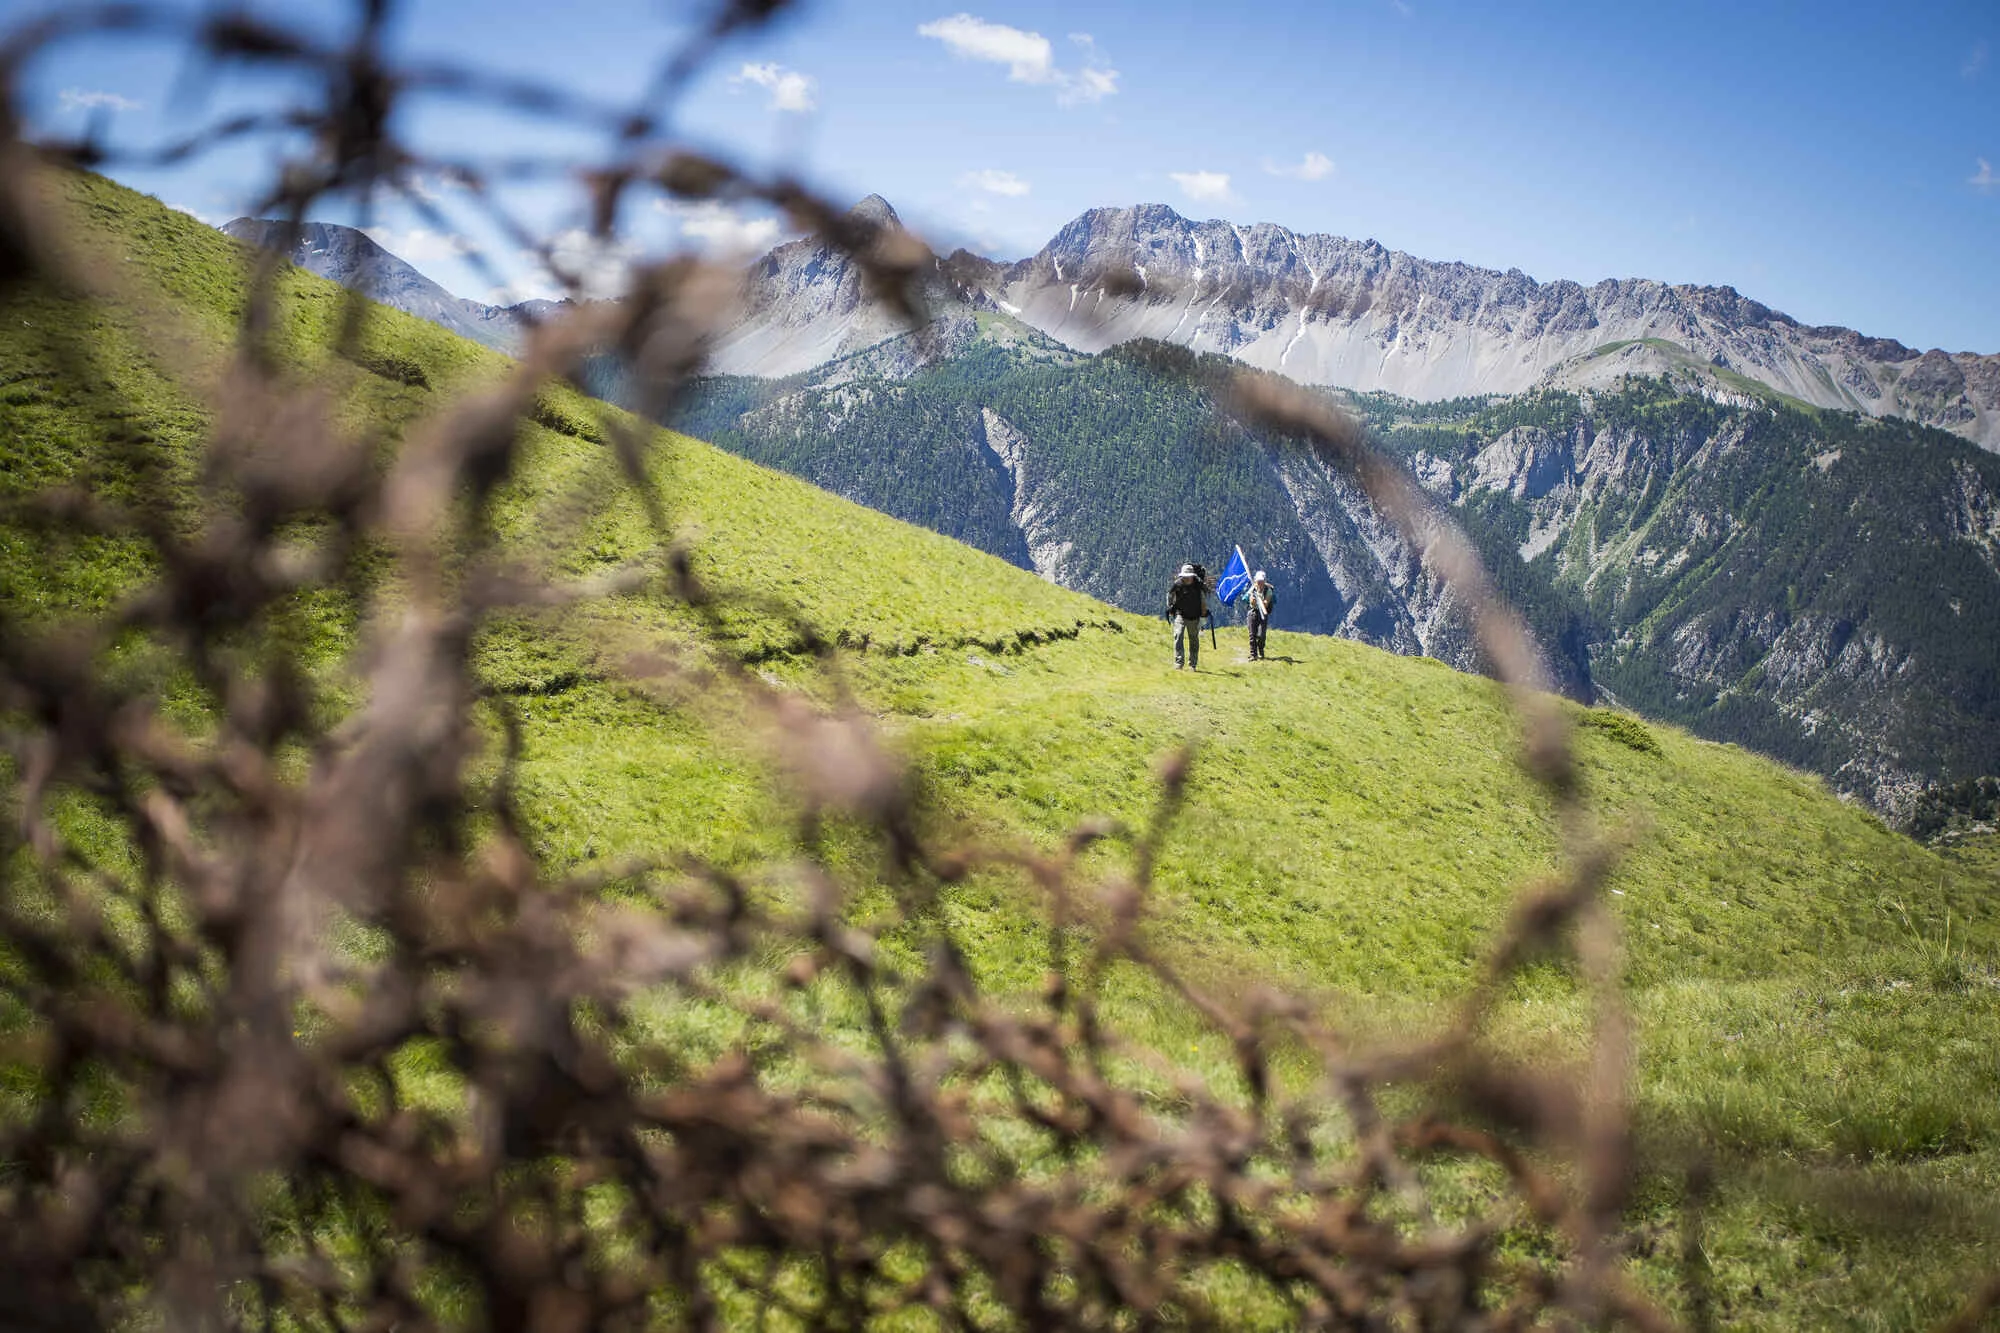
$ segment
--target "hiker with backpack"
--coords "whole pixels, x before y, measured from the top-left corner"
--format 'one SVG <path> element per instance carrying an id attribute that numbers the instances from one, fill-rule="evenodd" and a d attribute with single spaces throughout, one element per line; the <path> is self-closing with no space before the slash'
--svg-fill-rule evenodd
<path id="1" fill-rule="evenodd" d="M 1208 591 L 1196 565 L 1184 563 L 1169 588 L 1167 614 L 1174 627 L 1174 649 L 1176 670 L 1187 668 L 1198 669 L 1200 623 L 1208 614 Z"/>
<path id="2" fill-rule="evenodd" d="M 1264 660 L 1267 630 L 1275 598 L 1275 589 L 1267 580 L 1265 571 L 1257 570 L 1248 589 L 1248 620 L 1250 661 Z"/>

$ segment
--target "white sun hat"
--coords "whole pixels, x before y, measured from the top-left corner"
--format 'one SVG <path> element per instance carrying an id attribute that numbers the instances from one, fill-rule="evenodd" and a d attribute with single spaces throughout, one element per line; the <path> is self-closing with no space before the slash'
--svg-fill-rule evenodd
<path id="1" fill-rule="evenodd" d="M 1253 577 L 1253 581 L 1262 582 L 1266 580 L 1266 573 L 1262 570 L 1257 570 Z"/>

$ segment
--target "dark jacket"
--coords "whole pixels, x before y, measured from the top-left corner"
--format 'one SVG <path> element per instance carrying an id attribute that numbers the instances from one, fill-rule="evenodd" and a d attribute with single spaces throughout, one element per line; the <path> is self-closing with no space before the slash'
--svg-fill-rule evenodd
<path id="1" fill-rule="evenodd" d="M 1190 579 L 1184 581 L 1177 579 L 1169 588 L 1168 615 L 1178 616 L 1191 623 L 1199 622 L 1205 614 L 1204 589 L 1198 580 Z"/>

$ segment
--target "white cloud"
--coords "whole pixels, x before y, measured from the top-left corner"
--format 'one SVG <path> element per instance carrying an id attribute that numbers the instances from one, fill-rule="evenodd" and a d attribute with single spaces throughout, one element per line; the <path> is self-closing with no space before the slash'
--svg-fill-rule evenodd
<path id="1" fill-rule="evenodd" d="M 60 91 L 59 100 L 64 110 L 91 109 L 108 109 L 114 111 L 135 111 L 142 108 L 142 104 L 111 92 L 70 88 Z"/>
<path id="2" fill-rule="evenodd" d="M 1989 49 L 1987 42 L 1982 39 L 1977 41 L 1961 66 L 1961 76 L 1967 79 L 1977 78 L 1983 71 L 1988 63 Z"/>
<path id="3" fill-rule="evenodd" d="M 218 215 L 209 214 L 193 208 L 166 200 L 161 200 L 170 208 L 193 218 L 212 228 L 219 228 L 231 219 Z"/>
<path id="4" fill-rule="evenodd" d="M 568 294 L 550 277 L 543 274 L 502 286 L 489 288 L 479 299 L 489 305 L 505 307 L 533 300 L 560 301 Z"/>
<path id="5" fill-rule="evenodd" d="M 1268 160 L 1264 161 L 1264 170 L 1271 175 L 1306 181 L 1320 181 L 1333 174 L 1336 166 L 1329 157 L 1316 151 L 1308 151 L 1300 162 L 1290 165 L 1275 164 Z"/>
<path id="6" fill-rule="evenodd" d="M 920 25 L 918 35 L 941 41 L 958 57 L 1008 65 L 1010 80 L 1036 84 L 1052 82 L 1055 72 L 1052 45 L 1040 34 L 986 21 L 964 12 Z"/>
<path id="7" fill-rule="evenodd" d="M 994 169 L 986 169 L 966 173 L 959 178 L 960 184 L 992 194 L 1013 197 L 1024 196 L 1030 192 L 1030 184 L 1012 172 Z"/>
<path id="8" fill-rule="evenodd" d="M 769 108 L 780 111 L 799 113 L 810 112 L 816 108 L 816 81 L 809 76 L 773 63 L 745 63 L 730 80 L 733 85 L 755 84 L 768 90 L 771 95 Z"/>
<path id="9" fill-rule="evenodd" d="M 1968 184 L 1983 192 L 1991 192 L 2000 186 L 2000 177 L 1996 175 L 1990 162 L 1983 158 L 1977 158 L 1978 171 L 1968 179 Z"/>
<path id="10" fill-rule="evenodd" d="M 368 236 L 390 253 L 414 265 L 456 258 L 471 253 L 474 248 L 472 242 L 462 236 L 420 227 L 406 230 L 377 226 L 363 229 Z"/>
<path id="11" fill-rule="evenodd" d="M 1117 81 L 1120 76 L 1118 70 L 1102 67 L 1087 67 L 1070 75 L 1065 74 L 1062 90 L 1057 100 L 1066 105 L 1099 101 L 1118 92 Z"/>
<path id="12" fill-rule="evenodd" d="M 584 299 L 601 300 L 621 296 L 630 283 L 633 267 L 673 248 L 670 239 L 658 227 L 644 227 L 644 240 L 629 236 L 600 239 L 581 227 L 561 231 L 548 242 L 555 268 L 578 280 Z M 719 201 L 688 202 L 656 198 L 653 208 L 675 225 L 680 242 L 715 260 L 738 260 L 767 249 L 786 237 L 778 219 L 771 217 L 750 217 Z M 482 299 L 493 305 L 511 305 L 533 299 L 558 300 L 574 295 L 535 251 L 522 250 L 515 253 L 510 267 L 517 276 L 511 283 L 489 290 Z"/>
<path id="13" fill-rule="evenodd" d="M 747 217 L 726 205 L 712 200 L 691 203 L 661 200 L 655 203 L 660 210 L 676 219 L 681 237 L 713 257 L 740 257 L 763 252 L 781 240 L 781 229 L 778 220 L 771 217 Z"/>
<path id="14" fill-rule="evenodd" d="M 548 246 L 556 266 L 579 282 L 586 299 L 606 299 L 619 295 L 625 289 L 630 268 L 640 255 L 638 244 L 625 238 L 599 239 L 584 229 L 572 228 L 557 234 Z M 523 251 L 518 258 L 535 269 L 530 276 L 502 291 L 513 298 L 503 303 L 509 304 L 528 299 L 556 299 L 571 295 L 532 251 Z"/>
<path id="15" fill-rule="evenodd" d="M 1173 172 L 1168 173 L 1188 197 L 1197 201 L 1212 202 L 1230 201 L 1234 197 L 1230 187 L 1230 174 L 1207 171 Z"/>
<path id="16" fill-rule="evenodd" d="M 435 205 L 441 203 L 446 194 L 467 189 L 467 178 L 457 170 L 448 168 L 433 172 L 412 173 L 402 181 L 402 187 L 421 201 Z"/>
<path id="17" fill-rule="evenodd" d="M 1052 44 L 1039 33 L 991 22 L 964 12 L 919 25 L 918 35 L 939 41 L 960 58 L 1007 66 L 1009 80 L 1057 89 L 1058 101 L 1065 105 L 1099 101 L 1118 92 L 1119 72 L 1100 63 L 1091 36 L 1083 33 L 1070 33 L 1070 39 L 1085 49 L 1087 65 L 1079 70 L 1065 70 L 1056 66 Z"/>

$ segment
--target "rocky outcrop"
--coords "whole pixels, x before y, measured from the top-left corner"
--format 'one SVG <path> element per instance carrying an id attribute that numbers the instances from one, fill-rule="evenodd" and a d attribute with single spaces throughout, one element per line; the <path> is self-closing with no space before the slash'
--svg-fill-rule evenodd
<path id="1" fill-rule="evenodd" d="M 1568 441 L 1551 436 L 1547 431 L 1534 428 L 1514 428 L 1501 435 L 1474 455 L 1464 485 L 1468 488 L 1498 492 L 1523 501 L 1542 500 L 1571 481 L 1574 464 Z"/>
<path id="2" fill-rule="evenodd" d="M 1046 484 L 1032 458 L 1033 450 L 1027 437 L 990 407 L 981 408 L 981 442 L 1004 473 L 1011 488 L 1010 518 L 1020 534 L 1033 570 L 1044 579 L 1069 587 L 1077 573 L 1072 567 L 1073 542 L 1064 535 L 1068 507 L 1057 489 Z"/>

